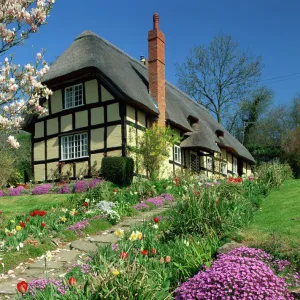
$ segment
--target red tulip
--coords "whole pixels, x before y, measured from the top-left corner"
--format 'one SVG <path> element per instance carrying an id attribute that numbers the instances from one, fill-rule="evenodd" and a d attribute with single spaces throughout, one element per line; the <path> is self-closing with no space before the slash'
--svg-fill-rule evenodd
<path id="1" fill-rule="evenodd" d="M 154 248 L 152 248 L 151 252 L 154 256 L 155 255 L 157 254 L 157 250 Z"/>
<path id="2" fill-rule="evenodd" d="M 154 223 L 159 223 L 159 218 L 155 217 L 153 219 Z"/>
<path id="3" fill-rule="evenodd" d="M 148 255 L 148 250 L 143 250 L 142 249 L 141 254 L 144 256 Z"/>
<path id="4" fill-rule="evenodd" d="M 26 218 L 26 221 L 29 222 L 30 220 L 30 218 Z"/>
<path id="5" fill-rule="evenodd" d="M 166 263 L 170 263 L 171 259 L 171 257 L 170 256 L 166 256 L 165 261 Z"/>
<path id="6" fill-rule="evenodd" d="M 42 227 L 46 227 L 46 223 L 44 222 L 42 222 L 41 225 Z"/>
<path id="7" fill-rule="evenodd" d="M 70 277 L 68 281 L 69 285 L 74 286 L 76 285 L 76 278 L 72 277 Z"/>
<path id="8" fill-rule="evenodd" d="M 177 187 L 179 186 L 179 179 L 177 178 L 175 178 L 175 182 Z"/>
<path id="9" fill-rule="evenodd" d="M 124 260 L 128 259 L 128 253 L 126 252 L 121 252 L 120 254 L 120 258 Z"/>
<path id="10" fill-rule="evenodd" d="M 30 212 L 30 216 L 33 217 L 35 216 L 35 212 L 33 211 L 34 212 Z"/>
<path id="11" fill-rule="evenodd" d="M 86 207 L 90 206 L 89 205 L 89 203 L 88 202 L 84 202 L 83 206 L 84 205 Z"/>
<path id="12" fill-rule="evenodd" d="M 25 226 L 25 222 L 20 221 L 20 225 L 23 229 Z"/>
<path id="13" fill-rule="evenodd" d="M 12 236 L 12 233 L 10 232 L 9 231 L 8 236 Z"/>
<path id="14" fill-rule="evenodd" d="M 27 289 L 28 291 L 28 283 L 25 281 L 21 281 L 17 283 L 17 290 L 21 293 L 23 294 L 26 293 Z"/>

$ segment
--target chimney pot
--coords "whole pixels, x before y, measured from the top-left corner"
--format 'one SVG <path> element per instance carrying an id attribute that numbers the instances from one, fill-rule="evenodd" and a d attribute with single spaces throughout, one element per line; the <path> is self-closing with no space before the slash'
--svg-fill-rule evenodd
<path id="1" fill-rule="evenodd" d="M 153 18 L 153 29 L 159 29 L 159 14 L 158 13 L 154 13 Z"/>

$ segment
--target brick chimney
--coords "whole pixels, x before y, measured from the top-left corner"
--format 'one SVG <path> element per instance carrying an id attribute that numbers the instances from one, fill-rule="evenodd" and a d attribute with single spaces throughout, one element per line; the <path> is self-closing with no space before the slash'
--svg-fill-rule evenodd
<path id="1" fill-rule="evenodd" d="M 158 120 L 158 124 L 161 126 L 165 126 L 166 114 L 165 76 L 165 39 L 164 34 L 160 31 L 159 26 L 159 16 L 156 12 L 153 16 L 153 29 L 148 32 L 148 66 L 149 88 L 151 95 L 155 98 L 158 103 L 158 107 L 160 112 Z"/>

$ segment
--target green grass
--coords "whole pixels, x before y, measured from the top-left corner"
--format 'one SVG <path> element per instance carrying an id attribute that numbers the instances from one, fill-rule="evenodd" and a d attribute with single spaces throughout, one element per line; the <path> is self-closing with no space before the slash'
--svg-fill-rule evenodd
<path id="1" fill-rule="evenodd" d="M 242 232 L 245 241 L 244 242 L 250 246 L 262 247 L 273 252 L 277 252 L 281 254 L 295 253 L 300 252 L 300 180 L 287 180 L 281 188 L 272 191 L 263 202 L 260 210 L 256 213 L 253 221 L 248 228 L 245 228 Z"/>
<path id="2" fill-rule="evenodd" d="M 13 217 L 13 216 L 25 213 L 26 214 L 35 209 L 42 209 L 46 210 L 54 206 L 60 205 L 62 203 L 67 200 L 69 195 L 65 194 L 48 194 L 46 195 L 30 195 L 18 196 L 12 197 L 14 196 L 4 197 L 0 198 L 0 209 L 3 213 L 5 219 Z"/>

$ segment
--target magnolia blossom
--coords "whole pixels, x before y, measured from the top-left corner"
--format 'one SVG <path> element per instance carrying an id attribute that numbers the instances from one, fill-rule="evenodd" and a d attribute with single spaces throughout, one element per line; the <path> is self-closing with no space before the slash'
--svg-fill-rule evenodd
<path id="1" fill-rule="evenodd" d="M 11 148 L 15 148 L 15 149 L 19 148 L 20 145 L 17 141 L 14 136 L 9 136 L 7 140 L 8 143 L 10 144 Z"/>
<path id="2" fill-rule="evenodd" d="M 26 114 L 33 114 L 43 115 L 47 113 L 47 109 L 41 105 L 40 100 L 42 98 L 48 99 L 52 93 L 46 86 L 41 83 L 43 77 L 49 70 L 49 66 L 43 59 L 43 51 L 36 54 L 36 63 L 23 66 L 14 64 L 12 57 L 6 57 L 2 63 L 0 60 L 0 130 L 6 133 L 10 133 L 20 129 Z M 8 50 L 20 44 L 33 33 L 38 31 L 39 27 L 46 23 L 46 20 L 53 6 L 55 0 L 1 0 L 0 21 L 0 55 L 5 53 Z M 8 141 L 11 147 L 18 149 L 19 145 L 16 140 L 9 136 Z"/>

